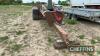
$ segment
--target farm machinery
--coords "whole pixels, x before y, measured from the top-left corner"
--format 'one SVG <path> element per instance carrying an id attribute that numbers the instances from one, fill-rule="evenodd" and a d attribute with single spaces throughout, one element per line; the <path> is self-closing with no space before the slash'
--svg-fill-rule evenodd
<path id="1" fill-rule="evenodd" d="M 37 9 L 33 9 L 33 18 L 34 20 L 38 20 L 42 18 L 48 19 L 47 20 L 49 23 L 50 26 L 55 20 L 55 22 L 61 24 L 62 20 L 64 16 L 63 12 L 62 12 L 59 10 L 54 9 L 54 6 L 52 4 L 52 0 L 48 0 L 48 5 L 46 6 L 41 3 L 42 2 L 37 2 L 36 7 L 37 5 Z M 49 19 L 51 16 L 52 18 L 49 20 Z M 51 20 L 52 22 L 52 23 L 50 22 Z M 56 19 L 53 19 L 54 18 Z"/>
<path id="2" fill-rule="evenodd" d="M 58 33 L 59 33 L 61 37 L 60 41 L 59 38 L 56 42 L 55 40 L 54 46 L 57 50 L 58 49 L 66 48 L 71 45 L 78 45 L 80 44 L 74 41 L 69 41 L 68 36 L 68 35 L 60 25 L 62 24 L 62 21 L 64 17 L 64 12 L 59 9 L 56 8 L 55 10 L 53 3 L 52 4 L 52 0 L 48 0 L 47 8 L 44 4 L 43 4 L 40 2 L 39 2 L 36 4 L 37 8 L 35 9 L 33 9 L 33 20 L 38 20 L 43 19 L 47 21 L 49 26 L 51 27 L 51 26 L 55 28 Z"/>

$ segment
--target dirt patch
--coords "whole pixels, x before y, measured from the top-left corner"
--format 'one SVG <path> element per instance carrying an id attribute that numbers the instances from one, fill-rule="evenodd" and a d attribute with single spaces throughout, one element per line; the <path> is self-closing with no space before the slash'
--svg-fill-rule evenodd
<path id="1" fill-rule="evenodd" d="M 100 28 L 99 24 L 87 21 L 79 21 L 78 23 L 74 25 L 66 24 L 62 26 L 65 30 L 65 31 L 69 33 L 69 36 L 68 36 L 71 41 L 78 41 L 80 44 L 84 46 L 85 45 L 90 46 L 88 45 L 93 46 L 95 47 L 95 52 L 91 55 L 95 56 L 100 55 L 100 54 L 96 53 L 99 51 L 100 51 L 99 46 L 100 48 L 100 39 L 99 41 L 100 37 Z M 84 53 L 78 54 L 78 53 L 74 55 L 77 55 L 82 56 L 83 55 L 84 56 L 88 56 L 92 54 L 86 54 Z"/>
<path id="2" fill-rule="evenodd" d="M 10 18 L 14 16 L 8 17 L 6 16 L 7 19 L 4 19 L 7 21 L 5 22 L 2 17 L 1 20 L 3 24 L 0 25 L 1 27 L 0 32 L 0 36 L 2 37 L 7 36 L 8 38 L 8 40 L 4 40 L 6 41 L 0 43 L 0 50 L 1 48 L 0 55 L 3 56 L 63 56 L 62 52 L 59 51 L 54 49 L 53 46 L 53 42 L 56 37 L 58 37 L 51 27 L 49 27 L 46 21 L 42 20 L 37 21 L 33 20 L 32 19 L 32 9 L 30 9 L 24 12 L 23 13 L 22 15 L 18 16 L 15 18 Z"/>
<path id="3" fill-rule="evenodd" d="M 8 10 L 5 11 L 9 13 L 0 13 L 0 56 L 89 56 L 90 54 L 87 55 L 86 53 L 72 53 L 67 50 L 68 49 L 58 50 L 54 49 L 53 45 L 53 41 L 54 42 L 56 38 L 60 38 L 58 34 L 59 33 L 56 33 L 54 28 L 48 26 L 47 22 L 44 20 L 32 20 L 32 11 L 31 7 L 24 6 L 24 9 L 22 9 L 23 5 L 22 7 L 18 6 L 17 5 L 17 9 L 16 8 L 15 10 L 16 7 L 12 5 L 9 9 L 11 9 L 13 7 L 13 10 L 10 10 L 12 12 L 8 12 L 10 11 Z M 100 54 L 100 49 L 99 51 L 100 43 L 97 43 L 97 41 L 100 41 L 100 36 L 99 38 L 100 32 L 100 27 L 93 24 L 89 24 L 91 25 L 84 23 L 86 24 L 82 23 L 79 23 L 75 25 L 71 25 L 67 24 L 62 26 L 65 30 L 65 31 L 69 33 L 69 39 L 72 40 L 77 40 L 83 45 L 94 45 L 96 50 L 94 54 L 92 55 L 96 56 Z M 5 8 L 3 6 L 3 8 L 0 12 L 6 12 L 3 10 L 7 8 L 9 7 L 6 6 L 5 6 Z M 16 14 L 16 9 L 18 11 L 17 12 L 18 12 L 20 13 L 17 13 Z M 19 11 L 23 11 L 21 12 Z"/>

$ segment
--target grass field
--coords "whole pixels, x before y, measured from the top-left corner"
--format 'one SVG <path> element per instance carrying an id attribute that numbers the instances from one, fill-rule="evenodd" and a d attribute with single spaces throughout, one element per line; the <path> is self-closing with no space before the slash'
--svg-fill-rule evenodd
<path id="1" fill-rule="evenodd" d="M 23 15 L 23 13 L 32 8 L 31 6 L 19 5 L 0 5 L 0 17 L 2 17 L 2 19 L 5 18 L 9 18 L 10 16 L 10 19 L 13 15 L 14 18 L 19 16 Z"/>
<path id="2" fill-rule="evenodd" d="M 0 56 L 12 56 L 10 55 L 14 56 L 15 51 L 16 52 L 20 52 L 18 51 L 26 45 L 21 44 L 23 43 L 17 43 L 21 40 L 18 38 L 14 38 L 17 37 L 21 37 L 25 32 L 24 28 L 25 30 L 25 26 L 23 25 L 23 21 L 26 20 L 22 18 L 26 15 L 24 15 L 25 13 L 30 11 L 32 7 L 33 6 L 19 5 L 0 5 L 0 47 L 1 51 L 0 52 Z M 9 55 L 7 55 L 8 52 Z"/>
<path id="3" fill-rule="evenodd" d="M 71 38 L 71 40 L 76 40 L 77 37 L 79 41 L 80 39 L 80 43 L 83 43 L 85 45 L 89 45 L 89 44 L 94 46 L 95 48 L 95 52 L 91 54 L 92 53 L 78 53 L 78 52 L 76 53 L 70 52 L 66 49 L 60 50 L 55 50 L 53 46 L 53 42 L 54 42 L 56 38 L 60 38 L 60 36 L 55 32 L 53 28 L 48 26 L 47 22 L 44 20 L 33 20 L 32 17 L 32 6 L 22 5 L 0 5 L 0 56 L 100 56 L 100 48 L 99 50 L 100 44 L 100 36 L 99 38 L 100 32 L 100 27 L 98 27 L 94 25 L 95 28 L 93 28 L 93 24 L 88 25 L 90 24 L 89 23 L 85 24 L 83 23 L 85 22 L 81 23 L 78 20 L 78 23 L 75 19 L 74 21 L 70 20 L 64 21 L 67 23 L 61 27 L 65 27 L 64 28 L 67 33 L 69 33 L 69 38 Z M 97 28 L 99 29 L 96 29 Z"/>
<path id="4" fill-rule="evenodd" d="M 29 6 L 23 5 L 0 5 L 0 12 L 6 12 L 4 13 L 9 12 L 9 13 L 12 12 L 22 12 L 27 10 L 33 7 Z"/>
<path id="5" fill-rule="evenodd" d="M 55 55 L 59 56 L 63 56 L 63 54 L 58 51 L 54 49 L 53 45 L 50 45 L 54 43 L 48 43 L 52 40 L 49 39 L 57 37 L 55 36 L 56 34 L 50 30 L 50 29 L 46 22 L 44 21 L 39 20 L 39 21 L 32 20 L 32 6 L 20 5 L 0 5 L 0 56 L 55 56 Z M 49 42 L 47 41 L 50 40 Z"/>

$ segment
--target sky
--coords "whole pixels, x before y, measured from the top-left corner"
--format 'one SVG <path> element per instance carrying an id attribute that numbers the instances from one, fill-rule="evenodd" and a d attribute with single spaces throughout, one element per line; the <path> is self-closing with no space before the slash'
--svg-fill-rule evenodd
<path id="1" fill-rule="evenodd" d="M 47 2 L 49 0 L 23 0 L 24 3 L 35 1 Z M 58 0 L 52 0 L 53 2 L 58 3 Z M 62 0 L 62 1 L 63 1 L 64 0 Z"/>

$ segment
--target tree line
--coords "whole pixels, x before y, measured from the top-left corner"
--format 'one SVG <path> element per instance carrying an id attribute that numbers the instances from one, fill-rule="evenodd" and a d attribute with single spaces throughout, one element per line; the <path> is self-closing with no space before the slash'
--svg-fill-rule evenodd
<path id="1" fill-rule="evenodd" d="M 10 5 L 14 4 L 12 5 L 16 4 L 14 5 L 19 4 L 29 4 L 27 5 L 31 4 L 34 4 L 34 0 L 32 3 L 23 3 L 23 1 L 21 0 L 0 0 L 0 5 Z"/>
<path id="2" fill-rule="evenodd" d="M 59 0 L 58 3 L 60 5 L 69 5 L 70 0 L 62 1 Z"/>
<path id="3" fill-rule="evenodd" d="M 22 2 L 22 0 L 0 0 L 0 4 L 6 4 L 4 5 L 8 4 L 6 5 L 11 4 L 21 4 Z"/>

